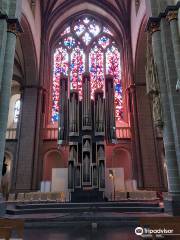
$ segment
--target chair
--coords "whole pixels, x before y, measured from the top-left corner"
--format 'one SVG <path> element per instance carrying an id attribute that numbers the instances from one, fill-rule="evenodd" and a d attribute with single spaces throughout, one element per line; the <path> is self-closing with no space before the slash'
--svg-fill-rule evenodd
<path id="1" fill-rule="evenodd" d="M 41 193 L 39 192 L 35 192 L 33 193 L 32 194 L 32 202 L 40 202 L 41 198 Z"/>
<path id="2" fill-rule="evenodd" d="M 32 193 L 30 191 L 29 193 L 25 193 L 24 202 L 32 202 Z"/>
<path id="3" fill-rule="evenodd" d="M 58 192 L 57 195 L 56 201 L 59 202 L 65 202 L 65 196 L 64 192 Z"/>
<path id="4" fill-rule="evenodd" d="M 57 200 L 57 193 L 55 192 L 51 192 L 47 193 L 47 201 L 50 202 L 56 202 Z"/>
<path id="5" fill-rule="evenodd" d="M 12 203 L 16 202 L 15 197 L 15 193 L 10 193 L 8 197 L 7 203 Z"/>
<path id="6" fill-rule="evenodd" d="M 41 194 L 40 199 L 40 201 L 43 202 L 47 202 L 48 200 L 48 194 L 44 192 L 41 192 L 40 196 Z"/>
<path id="7" fill-rule="evenodd" d="M 19 193 L 18 192 L 16 201 L 19 202 L 24 202 L 24 193 Z"/>

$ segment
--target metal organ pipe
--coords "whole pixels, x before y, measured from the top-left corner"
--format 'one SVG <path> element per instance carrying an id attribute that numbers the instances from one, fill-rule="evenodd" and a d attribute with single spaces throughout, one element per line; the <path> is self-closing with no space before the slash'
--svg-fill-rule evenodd
<path id="1" fill-rule="evenodd" d="M 60 108 L 59 113 L 60 116 L 59 121 L 58 140 L 58 144 L 63 144 L 67 142 L 68 123 L 68 88 L 68 81 L 66 76 L 62 75 L 60 77 L 60 89 L 59 110 Z"/>

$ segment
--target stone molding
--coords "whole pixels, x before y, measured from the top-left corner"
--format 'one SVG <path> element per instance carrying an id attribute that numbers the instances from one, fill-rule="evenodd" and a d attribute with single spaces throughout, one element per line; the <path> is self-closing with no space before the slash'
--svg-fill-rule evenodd
<path id="1" fill-rule="evenodd" d="M 178 18 L 178 11 L 176 10 L 172 11 L 169 11 L 166 17 L 166 18 L 168 21 L 169 22 L 173 20 L 177 20 Z"/>
<path id="2" fill-rule="evenodd" d="M 167 7 L 164 12 L 162 12 L 158 15 L 160 16 L 154 17 L 150 17 L 147 23 L 146 30 L 147 31 L 149 31 L 152 35 L 155 32 L 160 31 L 160 23 L 162 18 L 166 18 L 169 22 L 176 19 L 177 21 L 178 15 L 178 11 L 180 7 L 180 0 L 176 5 L 172 6 L 167 6 Z"/>

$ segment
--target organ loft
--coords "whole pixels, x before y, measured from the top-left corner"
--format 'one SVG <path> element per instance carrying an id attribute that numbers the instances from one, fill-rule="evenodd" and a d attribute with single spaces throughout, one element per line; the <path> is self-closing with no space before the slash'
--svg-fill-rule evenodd
<path id="1" fill-rule="evenodd" d="M 91 99 L 91 94 L 90 73 L 83 73 L 82 90 L 82 99 L 80 99 L 78 91 L 69 89 L 67 76 L 60 75 L 60 103 L 59 101 L 60 110 L 59 114 L 60 116 L 59 120 L 58 143 L 60 145 L 64 145 L 69 147 L 68 162 L 68 189 L 70 193 L 70 197 L 72 201 L 78 201 L 78 198 L 89 198 L 103 200 L 103 193 L 105 189 L 105 168 L 106 164 L 105 153 L 105 148 L 107 144 L 115 143 L 116 139 L 115 130 L 115 120 L 114 97 L 114 90 L 113 77 L 110 75 L 106 75 L 105 80 L 105 85 L 104 89 L 96 89 L 94 93 L 93 99 Z"/>

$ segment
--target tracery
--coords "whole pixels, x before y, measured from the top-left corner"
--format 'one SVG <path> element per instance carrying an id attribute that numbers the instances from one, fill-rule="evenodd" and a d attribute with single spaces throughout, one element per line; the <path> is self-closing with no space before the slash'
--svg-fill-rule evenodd
<path id="1" fill-rule="evenodd" d="M 104 89 L 104 80 L 105 74 L 110 74 L 114 76 L 115 98 L 115 114 L 117 122 L 123 118 L 122 85 L 121 78 L 121 73 L 120 52 L 116 43 L 113 37 L 113 33 L 109 30 L 108 26 L 104 26 L 93 18 L 88 16 L 89 17 L 82 17 L 74 21 L 61 32 L 60 37 L 59 44 L 54 52 L 53 80 L 52 95 L 52 122 L 57 122 L 59 118 L 59 79 L 61 73 L 68 76 L 69 84 L 70 89 L 77 89 L 79 93 L 79 98 L 82 99 L 82 74 L 87 71 L 90 71 L 91 83 L 91 98 L 94 99 L 94 91 L 97 89 Z"/>

